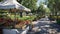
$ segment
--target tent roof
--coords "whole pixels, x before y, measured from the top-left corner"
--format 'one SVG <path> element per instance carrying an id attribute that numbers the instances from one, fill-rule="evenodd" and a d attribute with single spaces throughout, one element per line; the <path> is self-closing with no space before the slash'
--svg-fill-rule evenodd
<path id="1" fill-rule="evenodd" d="M 2 0 L 4 1 L 0 2 L 0 9 L 14 9 L 15 8 L 21 10 L 27 11 L 31 11 L 31 10 L 25 7 L 20 4 L 15 0 Z"/>

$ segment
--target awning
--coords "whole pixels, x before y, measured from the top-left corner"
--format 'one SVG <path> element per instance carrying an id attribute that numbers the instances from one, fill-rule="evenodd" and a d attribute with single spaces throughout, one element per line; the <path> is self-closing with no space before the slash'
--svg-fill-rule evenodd
<path id="1" fill-rule="evenodd" d="M 4 1 L 0 2 L 0 9 L 14 9 L 15 8 L 21 10 L 27 11 L 31 11 L 31 10 L 18 3 L 16 0 L 2 0 Z"/>

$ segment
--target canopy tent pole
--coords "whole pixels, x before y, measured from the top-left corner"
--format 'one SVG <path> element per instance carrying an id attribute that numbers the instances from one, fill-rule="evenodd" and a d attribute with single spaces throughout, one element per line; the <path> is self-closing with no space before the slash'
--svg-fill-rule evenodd
<path id="1" fill-rule="evenodd" d="M 24 17 L 22 15 L 22 12 L 20 12 L 20 17 Z"/>

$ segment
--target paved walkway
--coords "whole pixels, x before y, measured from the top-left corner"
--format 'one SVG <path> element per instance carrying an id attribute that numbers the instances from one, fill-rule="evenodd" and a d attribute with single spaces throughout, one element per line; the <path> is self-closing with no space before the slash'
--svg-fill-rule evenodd
<path id="1" fill-rule="evenodd" d="M 15 34 L 60 34 L 60 25 L 56 24 L 56 21 L 54 21 L 50 22 L 48 18 L 41 18 L 41 19 L 33 22 L 34 26 L 35 27 L 31 30 L 33 31 L 28 32 L 28 27 L 27 29 L 23 31 L 24 30 L 16 29 L 20 32 Z"/>
<path id="2" fill-rule="evenodd" d="M 35 34 L 60 34 L 60 25 L 56 24 L 56 21 L 54 21 L 50 22 L 48 18 L 42 18 L 39 20 L 32 23 L 36 25 L 34 26 L 36 29 L 34 30 L 38 29 L 41 30 L 34 33 Z M 37 28 L 37 27 L 38 27 L 39 28 Z M 32 33 L 31 32 L 31 34 L 32 34 Z"/>

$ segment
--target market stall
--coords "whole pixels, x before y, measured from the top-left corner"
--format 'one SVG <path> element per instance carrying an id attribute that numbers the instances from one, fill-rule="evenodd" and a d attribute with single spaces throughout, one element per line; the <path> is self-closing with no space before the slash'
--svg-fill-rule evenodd
<path id="1" fill-rule="evenodd" d="M 18 3 L 16 0 L 4 0 L 0 2 L 0 9 L 4 10 L 8 10 L 10 12 L 16 13 L 19 12 L 28 11 L 26 12 L 31 12 L 31 10 Z M 1 18 L 0 21 L 2 24 L 3 22 L 4 27 L 6 25 L 7 26 L 12 24 L 12 26 L 9 27 L 15 26 L 17 22 L 16 23 L 16 19 L 15 20 L 11 20 L 10 18 L 6 19 L 5 18 Z M 9 12 L 8 14 L 7 12 L 8 16 L 10 16 Z M 16 15 L 15 13 L 15 19 L 16 17 Z M 1 12 L 2 12 L 2 11 L 1 10 Z M 12 23 L 12 22 L 13 22 L 14 23 Z M 2 22 L 1 22 L 1 21 L 2 21 Z"/>

